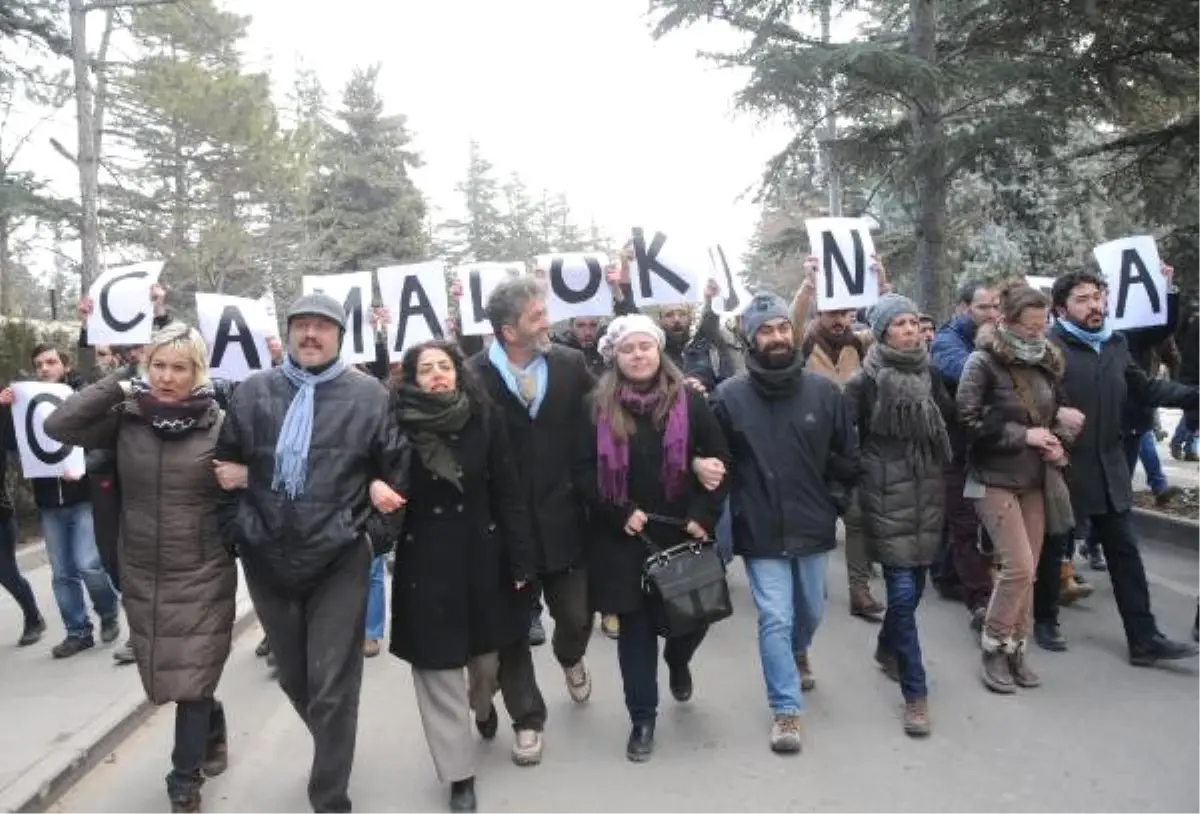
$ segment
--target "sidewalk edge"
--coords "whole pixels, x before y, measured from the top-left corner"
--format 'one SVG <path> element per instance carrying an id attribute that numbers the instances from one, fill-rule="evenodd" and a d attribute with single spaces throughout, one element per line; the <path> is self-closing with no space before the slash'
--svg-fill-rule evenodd
<path id="1" fill-rule="evenodd" d="M 98 765 L 148 718 L 155 708 L 146 698 L 141 688 L 124 697 L 56 747 L 0 792 L 0 812 L 43 812 L 85 775 Z M 233 630 L 234 640 L 258 620 L 252 604 L 248 598 L 243 602 L 239 602 Z"/>
<path id="2" fill-rule="evenodd" d="M 1137 536 L 1142 539 L 1148 539 L 1174 547 L 1196 551 L 1200 540 L 1200 524 L 1195 520 L 1180 518 L 1166 513 L 1135 507 L 1132 511 L 1133 526 Z"/>

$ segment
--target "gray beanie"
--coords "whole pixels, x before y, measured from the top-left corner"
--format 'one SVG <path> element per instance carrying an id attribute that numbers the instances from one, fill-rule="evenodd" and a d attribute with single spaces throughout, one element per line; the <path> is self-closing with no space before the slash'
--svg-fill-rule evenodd
<path id="1" fill-rule="evenodd" d="M 331 296 L 323 293 L 313 293 L 299 297 L 292 305 L 287 314 L 287 321 L 289 325 L 293 318 L 300 316 L 318 316 L 334 322 L 341 330 L 345 331 L 345 310 L 343 304 Z"/>
<path id="2" fill-rule="evenodd" d="M 920 311 L 914 302 L 908 298 L 894 293 L 883 294 L 868 312 L 867 319 L 876 340 L 882 342 L 888 327 L 894 319 L 904 314 L 920 315 Z"/>
<path id="3" fill-rule="evenodd" d="M 791 317 L 787 303 L 778 295 L 768 292 L 762 292 L 757 294 L 750 300 L 742 314 L 741 321 L 743 335 L 748 341 L 752 341 L 761 326 L 768 321 L 781 318 L 789 321 Z"/>

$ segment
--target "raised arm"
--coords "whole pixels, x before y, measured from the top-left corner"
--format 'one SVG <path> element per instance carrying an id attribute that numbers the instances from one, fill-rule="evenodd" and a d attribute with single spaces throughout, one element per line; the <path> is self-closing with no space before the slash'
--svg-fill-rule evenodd
<path id="1" fill-rule="evenodd" d="M 64 444 L 93 449 L 110 449 L 115 447 L 120 424 L 120 415 L 116 408 L 125 400 L 126 395 L 121 385 L 120 374 L 115 373 L 73 394 L 61 405 L 47 416 L 44 425 L 45 434 Z"/>

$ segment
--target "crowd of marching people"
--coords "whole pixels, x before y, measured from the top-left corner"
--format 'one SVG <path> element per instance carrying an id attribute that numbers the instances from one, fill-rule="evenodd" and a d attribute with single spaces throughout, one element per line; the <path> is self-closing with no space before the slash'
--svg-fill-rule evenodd
<path id="1" fill-rule="evenodd" d="M 493 335 L 416 343 L 393 365 L 382 339 L 377 363 L 356 368 L 340 358 L 347 317 L 342 303 L 320 292 L 299 297 L 288 310 L 272 368 L 238 383 L 210 379 L 206 344 L 196 330 L 170 317 L 162 288 L 154 287 L 155 333 L 144 348 L 94 348 L 102 376 L 85 385 L 64 349 L 38 345 L 30 358 L 37 376 L 78 390 L 44 421 L 49 437 L 87 450 L 87 471 L 33 481 L 66 637 L 51 652 L 64 659 L 95 646 L 89 598 L 105 643 L 120 638 L 118 601 L 124 605 L 130 636 L 115 658 L 136 665 L 149 701 L 176 704 L 175 738 L 166 785 L 173 812 L 200 811 L 203 780 L 221 773 L 229 761 L 227 725 L 216 691 L 232 642 L 239 559 L 280 686 L 313 738 L 308 795 L 314 811 L 348 811 L 364 658 L 386 651 L 410 664 L 424 735 L 453 812 L 476 810 L 474 733 L 489 741 L 499 734 L 498 695 L 513 728 L 512 760 L 523 767 L 541 763 L 548 712 L 530 649 L 545 640 L 542 603 L 554 622 L 550 644 L 572 701 L 587 703 L 594 679 L 585 660 L 597 613 L 616 646 L 630 729 L 625 756 L 644 763 L 654 752 L 661 657 L 673 700 L 687 703 L 695 692 L 691 661 L 718 615 L 664 625 L 664 597 L 648 590 L 648 560 L 668 549 L 741 556 L 753 600 L 772 751 L 787 755 L 803 748 L 802 714 L 820 666 L 809 654 L 825 613 L 828 561 L 843 526 L 850 613 L 880 625 L 873 660 L 899 688 L 906 734 L 926 737 L 933 723 L 916 609 L 929 585 L 963 603 L 980 643 L 979 674 L 986 689 L 1005 695 L 1040 685 L 1029 649 L 1066 650 L 1056 607 L 1085 597 L 1089 587 L 1073 566 L 1079 545 L 1108 570 L 1134 665 L 1194 656 L 1197 646 L 1165 637 L 1156 621 L 1131 519 L 1131 475 L 1156 407 L 1183 408 L 1185 429 L 1173 448 L 1192 458 L 1197 406 L 1195 313 L 1184 314 L 1172 289 L 1170 324 L 1151 336 L 1109 330 L 1105 280 L 1087 270 L 1062 273 L 1048 296 L 1021 280 L 963 285 L 953 320 L 941 327 L 891 287 L 879 264 L 880 297 L 866 312 L 819 310 L 813 257 L 792 300 L 760 291 L 725 325 L 712 309 L 713 284 L 696 321 L 689 305 L 641 314 L 630 297 L 628 248 L 609 272 L 615 306 L 612 318 L 576 317 L 561 336 L 552 334 L 543 284 L 535 274 L 500 283 L 486 302 Z M 4 584 L 26 614 L 21 646 L 39 641 L 47 624 L 11 555 L 5 545 Z M 1176 382 L 1153 375 L 1148 357 L 1178 330 L 1189 341 Z M 874 597 L 869 581 L 878 566 L 886 594 Z M 394 556 L 388 606 L 384 561 Z M 2 530 L 15 537 L 10 506 Z"/>

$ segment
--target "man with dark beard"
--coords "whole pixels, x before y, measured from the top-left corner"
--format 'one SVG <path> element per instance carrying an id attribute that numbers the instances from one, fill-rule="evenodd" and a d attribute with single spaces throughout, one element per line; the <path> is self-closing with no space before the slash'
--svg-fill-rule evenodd
<path id="1" fill-rule="evenodd" d="M 800 713 L 803 707 L 800 666 L 824 613 L 828 552 L 836 547 L 836 521 L 847 510 L 857 474 L 857 439 L 839 387 L 827 378 L 804 371 L 804 360 L 797 352 L 787 303 L 774 294 L 757 294 L 742 314 L 742 329 L 748 346 L 747 371 L 721 383 L 713 396 L 713 406 L 731 447 L 731 494 L 735 552 L 742 554 L 759 618 L 759 648 L 770 708 L 774 716 L 769 745 L 778 754 L 801 751 Z"/>

